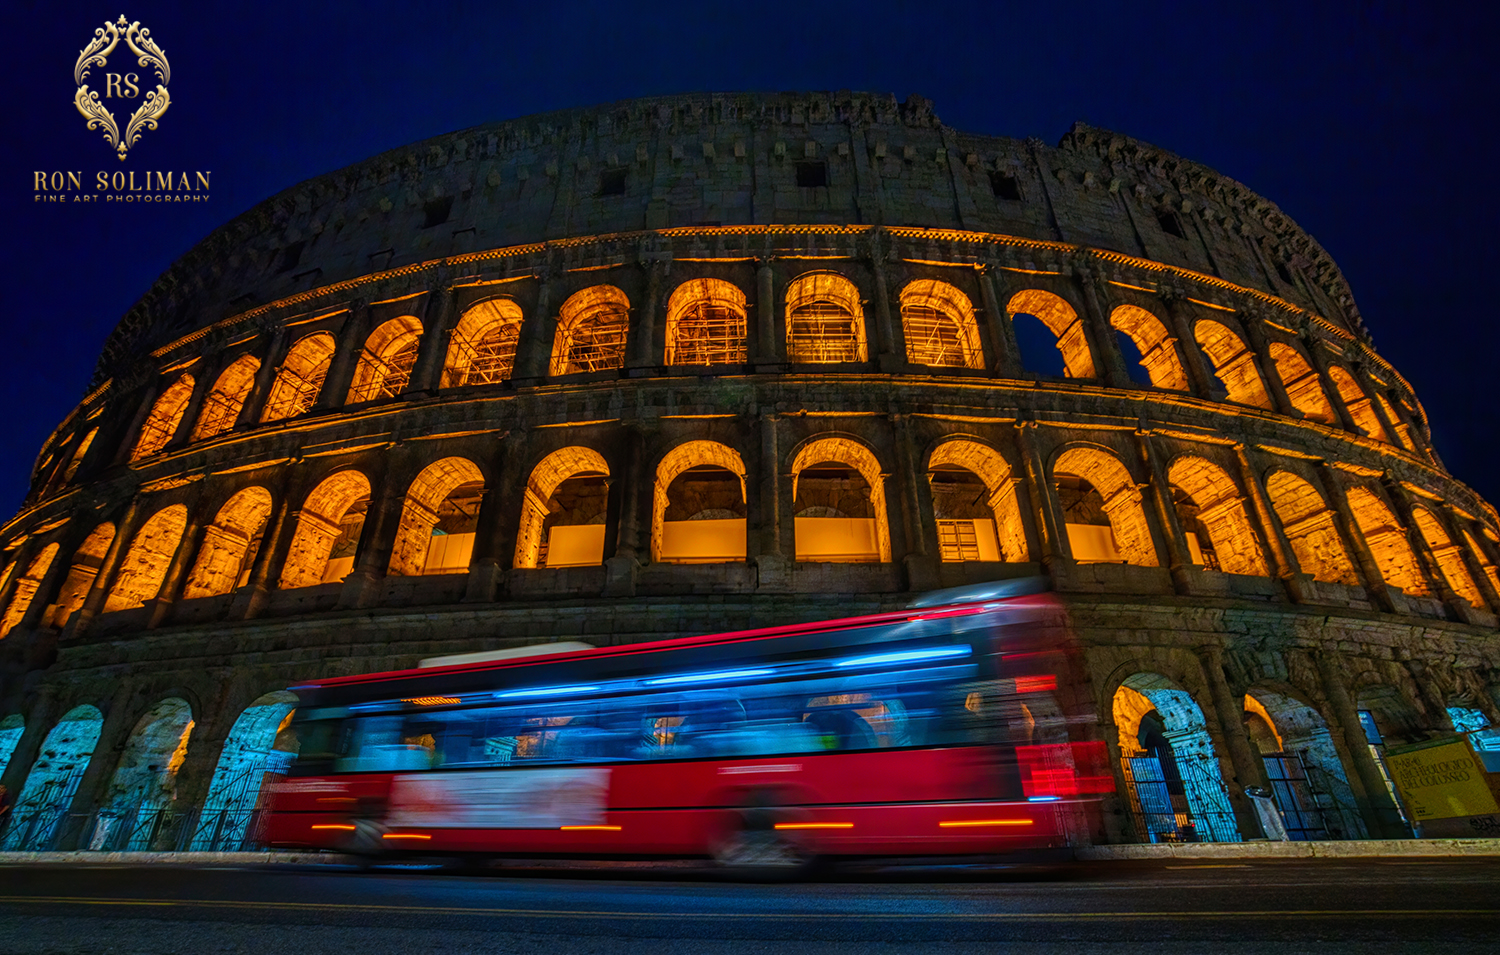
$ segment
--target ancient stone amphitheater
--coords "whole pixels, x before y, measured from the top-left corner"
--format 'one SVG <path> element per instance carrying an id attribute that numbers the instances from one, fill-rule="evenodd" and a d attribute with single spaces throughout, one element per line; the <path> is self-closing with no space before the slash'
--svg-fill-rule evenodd
<path id="1" fill-rule="evenodd" d="M 1384 745 L 1484 727 L 1498 713 L 1500 584 L 1496 510 L 1442 468 L 1418 397 L 1372 343 L 1332 258 L 1274 204 L 1215 171 L 1123 135 L 1077 124 L 1056 146 L 961 132 L 942 124 L 924 99 L 840 93 L 697 95 L 639 100 L 486 125 L 404 147 L 287 189 L 220 228 L 163 274 L 108 338 L 92 388 L 39 452 L 26 505 L 0 530 L 3 783 L 20 796 L 4 847 L 228 847 L 253 838 L 255 791 L 287 758 L 288 684 L 314 677 L 404 667 L 423 657 L 566 639 L 627 642 L 900 608 L 920 591 L 1013 577 L 1048 576 L 1077 627 L 1120 786 L 1099 837 L 1122 841 L 1259 836 L 1246 785 L 1271 785 L 1302 836 L 1355 838 L 1406 832 L 1380 759 Z"/>

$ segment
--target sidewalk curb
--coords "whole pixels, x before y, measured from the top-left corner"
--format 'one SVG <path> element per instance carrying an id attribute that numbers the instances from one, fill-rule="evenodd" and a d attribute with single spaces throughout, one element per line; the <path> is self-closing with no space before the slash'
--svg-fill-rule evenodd
<path id="1" fill-rule="evenodd" d="M 1123 845 L 1083 847 L 1074 851 L 1077 859 L 1087 861 L 1190 859 L 1273 859 L 1344 858 L 1500 857 L 1500 839 L 1477 839 L 1424 839 L 1297 842 L 1268 842 Z"/>

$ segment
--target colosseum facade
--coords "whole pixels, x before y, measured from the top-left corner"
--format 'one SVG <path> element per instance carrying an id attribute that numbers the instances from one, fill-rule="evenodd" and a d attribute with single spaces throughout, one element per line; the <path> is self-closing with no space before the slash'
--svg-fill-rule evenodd
<path id="1" fill-rule="evenodd" d="M 1120 134 L 1076 124 L 1055 147 L 945 127 L 924 99 L 842 93 L 669 96 L 495 123 L 417 143 L 289 188 L 218 229 L 160 277 L 108 338 L 90 391 L 40 450 L 25 506 L 0 531 L 0 761 L 17 805 L 4 847 L 232 847 L 246 838 L 261 776 L 285 763 L 288 685 L 313 678 L 404 667 L 426 657 L 561 640 L 619 643 L 895 609 L 923 591 L 1014 577 L 1047 576 L 1077 630 L 1119 784 L 1097 840 L 1244 839 L 1261 833 L 1244 787 L 1284 782 L 1308 801 L 1288 819 L 1320 839 L 1406 834 L 1384 774 L 1380 746 L 1481 727 L 1497 719 L 1500 528 L 1495 510 L 1442 467 L 1418 396 L 1371 342 L 1342 274 L 1326 252 L 1271 202 L 1213 170 Z"/>

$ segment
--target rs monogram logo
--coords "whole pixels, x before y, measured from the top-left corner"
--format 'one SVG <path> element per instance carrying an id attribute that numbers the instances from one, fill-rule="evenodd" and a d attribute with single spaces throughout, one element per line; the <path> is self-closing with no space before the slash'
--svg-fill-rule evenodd
<path id="1" fill-rule="evenodd" d="M 87 121 L 89 130 L 102 128 L 105 140 L 123 161 L 129 148 L 138 142 L 143 131 L 158 129 L 158 120 L 166 111 L 170 102 L 167 87 L 170 70 L 165 54 L 138 21 L 128 23 L 122 14 L 118 21 L 95 30 L 95 37 L 80 53 L 75 68 L 75 81 L 78 85 L 73 103 Z M 140 106 L 131 115 L 122 135 L 114 114 L 104 105 L 98 92 L 90 90 L 86 82 L 91 67 L 107 68 L 109 55 L 115 50 L 122 38 L 142 69 L 154 70 L 158 81 L 155 90 L 146 92 Z M 137 73 L 105 73 L 105 98 L 134 99 L 140 95 L 140 77 Z"/>

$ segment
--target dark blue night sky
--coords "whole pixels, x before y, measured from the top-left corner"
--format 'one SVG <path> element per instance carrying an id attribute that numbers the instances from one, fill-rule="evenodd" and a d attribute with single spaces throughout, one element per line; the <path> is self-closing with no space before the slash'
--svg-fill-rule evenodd
<path id="1" fill-rule="evenodd" d="M 0 521 L 21 504 L 37 448 L 83 395 L 102 342 L 117 320 L 173 260 L 234 215 L 297 182 L 419 139 L 490 121 L 632 97 L 690 91 L 852 89 L 928 96 L 945 123 L 973 132 L 1057 141 L 1075 119 L 1120 131 L 1214 167 L 1272 200 L 1319 240 L 1345 271 L 1379 351 L 1411 381 L 1431 416 L 1438 449 L 1453 472 L 1493 501 L 1500 501 L 1500 458 L 1495 397 L 1500 327 L 1494 317 L 1500 210 L 1492 167 L 1497 109 L 1496 14 L 1489 9 L 1389 3 L 1162 6 L 1131 4 L 798 3 L 406 4 L 80 2 L 15 2 L 7 8 L 3 163 L 4 343 L 0 350 L 0 404 L 10 421 L 0 432 Z M 72 107 L 74 60 L 97 26 L 122 14 L 149 27 L 171 61 L 171 109 L 122 164 Z M 209 205 L 34 204 L 31 174 L 39 170 L 213 170 Z"/>

